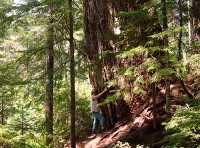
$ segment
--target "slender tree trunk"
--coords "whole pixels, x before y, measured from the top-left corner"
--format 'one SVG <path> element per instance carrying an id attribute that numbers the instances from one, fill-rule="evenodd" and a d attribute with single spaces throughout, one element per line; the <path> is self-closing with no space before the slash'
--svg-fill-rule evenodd
<path id="1" fill-rule="evenodd" d="M 25 119 L 24 110 L 25 112 L 24 107 L 22 103 L 21 112 L 21 122 L 20 120 L 21 124 L 20 126 L 21 130 L 21 135 L 23 136 L 25 133 Z M 25 141 L 24 137 L 22 137 L 22 141 L 20 145 L 21 148 L 25 148 Z"/>
<path id="2" fill-rule="evenodd" d="M 198 0 L 192 0 L 192 11 L 191 9 L 193 24 L 193 38 L 195 42 L 200 40 L 200 25 L 199 27 L 200 19 L 200 1 Z M 199 46 L 194 48 L 193 49 L 193 53 L 200 53 L 200 48 Z"/>
<path id="3" fill-rule="evenodd" d="M 162 19 L 163 26 L 162 27 L 163 31 L 166 31 L 168 27 L 167 12 L 166 4 L 166 0 L 161 0 L 161 8 L 163 21 Z M 165 81 L 166 89 L 166 111 L 169 111 L 170 105 L 170 81 L 167 77 Z M 167 35 L 164 39 L 164 46 L 168 46 L 168 38 Z M 169 66 L 169 55 L 170 57 L 168 50 L 167 53 L 167 58 L 168 56 L 167 65 L 167 69 Z"/>
<path id="4" fill-rule="evenodd" d="M 200 5 L 200 1 L 198 0 L 192 0 L 192 16 L 197 19 L 200 19 L 200 11 L 199 7 Z"/>
<path id="5" fill-rule="evenodd" d="M 166 0 L 161 0 L 161 6 L 162 16 L 162 20 L 163 26 L 162 27 L 163 31 L 166 31 L 168 27 L 167 12 L 166 4 Z M 167 46 L 168 44 L 168 39 L 167 35 L 164 39 L 164 46 Z"/>
<path id="6" fill-rule="evenodd" d="M 21 135 L 24 135 L 24 109 L 22 105 L 21 112 Z"/>
<path id="7" fill-rule="evenodd" d="M 66 126 L 69 127 L 70 126 L 69 122 L 70 118 L 70 108 L 69 110 L 70 103 L 70 99 L 69 101 L 70 95 L 67 95 L 66 98 L 66 111 L 65 116 Z M 64 75 L 66 84 L 66 88 L 67 86 L 68 87 L 69 83 L 68 80 L 67 71 L 65 68 L 65 74 Z M 68 88 L 65 90 L 67 91 L 65 92 L 69 92 Z"/>
<path id="8" fill-rule="evenodd" d="M 192 21 L 191 12 L 192 4 L 191 0 L 188 0 L 188 35 L 189 49 L 191 52 L 192 48 L 192 36 L 193 32 Z"/>
<path id="9" fill-rule="evenodd" d="M 71 132 L 70 132 L 71 134 L 70 138 L 71 142 L 71 148 L 75 148 L 76 146 L 76 142 L 75 119 L 75 69 L 74 52 L 74 41 L 73 34 L 74 30 L 73 25 L 74 25 L 73 12 L 73 5 L 72 0 L 67 1 L 69 2 L 69 24 L 70 34 L 70 38 L 69 43 L 70 41 L 70 85 L 71 83 L 70 91 L 71 103 L 70 105 L 71 109 L 70 107 L 71 119 L 71 128 L 70 126 Z"/>
<path id="10" fill-rule="evenodd" d="M 54 55 L 53 51 L 54 45 L 54 39 L 53 34 L 54 36 L 53 25 L 53 20 L 54 19 L 50 18 L 49 22 L 47 38 L 47 53 L 46 70 L 47 74 L 46 87 L 46 96 L 45 109 L 46 127 L 46 145 L 50 147 L 53 147 L 53 86 L 54 68 Z M 50 14 L 52 13 L 53 6 L 51 5 L 49 6 Z"/>
<path id="11" fill-rule="evenodd" d="M 177 56 L 178 60 L 179 60 L 183 59 L 185 64 L 186 64 L 186 52 L 187 51 L 183 50 L 182 45 L 182 39 L 183 33 L 182 29 L 183 25 L 183 19 L 182 4 L 182 0 L 180 0 L 178 1 L 179 11 L 179 24 L 181 28 L 180 33 L 179 31 L 178 46 L 178 58 Z M 189 40 L 189 47 L 191 51 L 192 46 L 191 43 L 192 45 L 192 41 L 191 37 L 192 39 L 191 26 L 190 22 L 191 20 L 190 15 L 188 16 L 189 18 L 188 26 Z M 191 94 L 188 90 L 188 89 L 183 80 L 180 80 L 180 82 L 183 88 L 187 95 L 191 98 L 193 98 L 193 94 Z M 188 0 L 188 4 L 189 2 L 188 6 L 188 8 L 190 4 L 190 0 Z"/>
<path id="12" fill-rule="evenodd" d="M 4 125 L 4 117 L 5 119 L 4 114 L 4 101 L 2 97 L 1 104 L 1 125 Z"/>
<path id="13" fill-rule="evenodd" d="M 182 17 L 183 19 L 182 12 L 182 0 L 180 0 L 178 1 L 179 11 L 179 24 L 181 28 L 180 33 L 179 31 L 178 45 L 178 56 L 177 54 L 178 58 L 177 56 L 178 60 L 181 60 L 183 56 L 182 47 L 182 40 L 183 32 L 182 31 L 183 21 Z"/>

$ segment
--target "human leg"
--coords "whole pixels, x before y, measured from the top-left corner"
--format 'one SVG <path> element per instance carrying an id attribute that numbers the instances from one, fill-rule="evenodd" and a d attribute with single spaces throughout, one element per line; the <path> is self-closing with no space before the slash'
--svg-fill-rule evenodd
<path id="1" fill-rule="evenodd" d="M 98 121 L 100 122 L 101 130 L 104 130 L 105 126 L 104 128 L 104 118 L 102 114 L 98 112 Z"/>
<path id="2" fill-rule="evenodd" d="M 97 115 L 94 111 L 92 114 L 92 122 L 93 120 L 92 124 L 93 122 L 92 127 L 92 133 L 95 133 L 96 128 L 97 126 L 96 127 L 97 121 Z"/>

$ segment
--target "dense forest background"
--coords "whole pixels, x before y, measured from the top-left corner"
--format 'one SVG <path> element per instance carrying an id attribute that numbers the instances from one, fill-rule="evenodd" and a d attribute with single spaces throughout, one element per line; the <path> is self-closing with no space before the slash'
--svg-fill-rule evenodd
<path id="1" fill-rule="evenodd" d="M 198 148 L 200 143 L 200 31 L 200 0 L 195 0 L 0 0 L 0 148 L 32 148 L 53 147 L 57 148 L 72 147 L 87 147 L 87 143 L 81 146 L 81 141 L 87 140 L 90 135 L 92 126 L 90 109 L 91 93 L 92 89 L 96 95 L 102 92 L 106 87 L 110 89 L 100 99 L 98 104 L 106 120 L 106 131 L 99 134 L 100 142 L 95 146 L 120 148 L 139 147 L 175 147 Z M 129 129 L 122 132 L 115 129 L 127 125 Z M 108 135 L 112 135 L 111 142 L 106 142 Z"/>

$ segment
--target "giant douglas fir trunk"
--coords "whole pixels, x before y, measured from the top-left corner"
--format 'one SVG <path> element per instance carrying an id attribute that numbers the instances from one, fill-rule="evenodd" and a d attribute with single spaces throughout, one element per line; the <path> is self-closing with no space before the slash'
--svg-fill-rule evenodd
<path id="1" fill-rule="evenodd" d="M 112 76 L 112 73 L 111 68 L 113 63 L 112 62 L 112 58 L 108 59 L 103 59 L 102 55 L 104 51 L 108 50 L 113 51 L 112 45 L 113 33 L 113 20 L 112 15 L 113 11 L 112 6 L 112 1 L 108 0 L 86 0 L 84 1 L 84 5 L 85 13 L 84 11 L 85 19 L 84 17 L 85 25 L 85 30 L 86 48 L 85 52 L 86 52 L 88 59 L 90 63 L 89 74 L 90 82 L 94 91 L 98 93 L 102 91 L 104 87 L 104 82 L 110 80 Z M 101 107 L 101 109 L 106 119 L 106 121 L 111 122 L 108 124 L 111 124 L 112 113 L 108 110 L 112 109 L 107 106 L 109 105 L 105 105 Z M 101 102 L 104 100 L 98 100 Z"/>

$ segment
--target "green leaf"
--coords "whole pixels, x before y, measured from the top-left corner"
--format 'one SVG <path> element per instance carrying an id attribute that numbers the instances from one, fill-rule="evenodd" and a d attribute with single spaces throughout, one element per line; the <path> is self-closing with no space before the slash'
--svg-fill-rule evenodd
<path id="1" fill-rule="evenodd" d="M 145 92 L 143 88 L 137 86 L 133 88 L 132 91 L 133 93 L 137 94 L 141 94 Z"/>
<path id="2" fill-rule="evenodd" d="M 162 70 L 161 68 L 159 72 L 161 76 L 170 76 L 176 73 L 174 70 L 175 69 L 169 68 L 162 68 Z"/>

